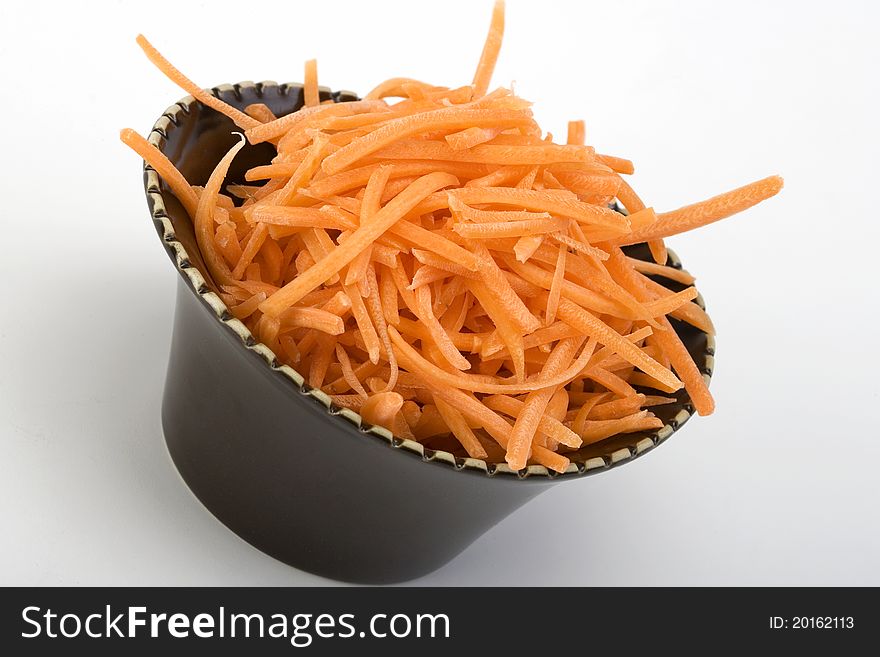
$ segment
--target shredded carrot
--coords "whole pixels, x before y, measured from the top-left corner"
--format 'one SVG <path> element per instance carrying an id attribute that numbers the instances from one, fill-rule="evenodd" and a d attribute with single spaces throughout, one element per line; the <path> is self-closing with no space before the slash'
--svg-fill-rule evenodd
<path id="1" fill-rule="evenodd" d="M 527 397 L 517 417 L 508 447 L 506 459 L 511 468 L 520 469 L 525 466 L 539 424 L 548 403 L 557 390 L 552 387 L 530 393 Z M 554 376 L 564 369 L 567 363 L 571 362 L 577 349 L 583 343 L 583 338 L 569 338 L 559 342 L 550 355 L 541 372 L 542 376 Z"/>
<path id="2" fill-rule="evenodd" d="M 241 173 L 231 165 L 245 142 L 236 143 L 215 166 L 204 187 L 191 185 L 162 151 L 128 128 L 119 137 L 152 167 L 191 217 L 198 251 L 190 256 L 230 311 L 283 362 L 302 373 L 307 383 L 328 393 L 336 406 L 355 409 L 365 422 L 462 458 L 485 459 L 518 471 L 533 463 L 564 473 L 580 448 L 621 434 L 652 431 L 663 425 L 648 409 L 689 399 L 701 415 L 715 409 L 706 381 L 670 319 L 679 320 L 711 335 L 715 328 L 699 301 L 691 273 L 670 264 L 664 239 L 742 211 L 779 192 L 783 179 L 774 176 L 675 211 L 658 214 L 647 206 L 624 177 L 635 170 L 631 160 L 599 153 L 585 143 L 585 122 L 570 120 L 565 144 L 559 144 L 535 122 L 530 103 L 503 87 L 489 91 L 504 32 L 504 2 L 498 1 L 472 84 L 455 87 L 437 86 L 407 78 L 392 78 L 376 86 L 363 100 L 341 103 L 321 101 L 315 59 L 305 62 L 301 109 L 278 117 L 262 102 L 238 110 L 189 80 L 140 35 L 137 40 L 151 62 L 198 101 L 232 119 L 251 144 L 270 143 L 277 155 Z M 620 247 L 646 242 L 652 262 L 626 255 Z"/>
<path id="3" fill-rule="evenodd" d="M 485 449 L 479 441 L 474 432 L 470 427 L 462 414 L 456 409 L 439 397 L 434 400 L 437 409 L 449 428 L 449 430 L 460 442 L 470 457 L 480 459 L 488 457 Z"/>
<path id="4" fill-rule="evenodd" d="M 530 236 L 557 232 L 567 226 L 568 220 L 564 218 L 540 218 L 514 222 L 510 221 L 502 222 L 491 222 L 475 224 L 456 223 L 453 230 L 464 238 L 475 239 L 483 239 Z"/>
<path id="5" fill-rule="evenodd" d="M 585 141 L 585 122 L 582 120 L 574 120 L 568 122 L 567 144 L 572 145 L 584 145 Z"/>
<path id="6" fill-rule="evenodd" d="M 317 76 L 317 62 L 314 58 L 305 62 L 303 91 L 304 103 L 305 107 L 313 107 L 320 104 Z"/>
<path id="7" fill-rule="evenodd" d="M 563 243 L 559 248 L 559 252 L 548 296 L 545 314 L 545 324 L 548 326 L 553 324 L 555 320 L 561 295 L 561 288 L 566 270 L 566 255 L 567 251 Z"/>
<path id="8" fill-rule="evenodd" d="M 335 346 L 335 350 L 338 361 L 341 365 L 343 376 L 352 389 L 364 398 L 367 399 L 369 396 L 360 381 L 355 374 L 352 368 L 350 360 L 343 346 L 338 343 Z"/>
<path id="9" fill-rule="evenodd" d="M 382 208 L 368 225 L 362 226 L 348 239 L 302 275 L 289 283 L 266 301 L 261 307 L 262 312 L 275 316 L 286 307 L 294 304 L 305 295 L 333 276 L 373 242 L 377 238 L 396 223 L 420 201 L 435 191 L 459 183 L 455 177 L 444 173 L 434 173 L 421 177 Z"/>
<path id="10" fill-rule="evenodd" d="M 199 198 L 194 190 L 165 154 L 133 130 L 128 128 L 122 130 L 120 134 L 120 140 L 143 158 L 159 175 L 162 179 L 171 189 L 174 194 L 183 205 L 189 215 L 195 217 Z"/>
<path id="11" fill-rule="evenodd" d="M 255 103 L 245 107 L 244 111 L 247 115 L 262 123 L 266 123 L 278 119 L 268 106 L 262 103 Z"/>
<path id="12" fill-rule="evenodd" d="M 245 130 L 261 125 L 259 121 L 236 109 L 199 87 L 177 69 L 142 35 L 138 35 L 136 41 L 151 62 L 173 82 L 189 93 L 200 102 L 224 114 L 230 118 L 241 128 Z"/>
<path id="13" fill-rule="evenodd" d="M 629 160 L 614 156 L 600 154 L 596 156 L 600 162 L 606 165 L 616 172 L 630 175 L 634 173 L 634 164 Z"/>
<path id="14" fill-rule="evenodd" d="M 246 300 L 236 305 L 230 307 L 230 311 L 238 320 L 244 320 L 255 312 L 258 306 L 266 297 L 266 293 L 259 293 L 252 296 Z"/>
<path id="15" fill-rule="evenodd" d="M 493 11 L 490 27 L 473 80 L 474 94 L 477 98 L 486 94 L 499 54 L 503 38 L 505 18 L 505 7 L 504 0 L 496 0 Z"/>
<path id="16" fill-rule="evenodd" d="M 659 215 L 657 221 L 648 227 L 634 232 L 616 242 L 622 245 L 671 236 L 709 224 L 747 209 L 777 194 L 783 188 L 783 179 L 778 176 L 771 176 L 701 202 Z"/>
<path id="17" fill-rule="evenodd" d="M 201 195 L 196 209 L 194 222 L 196 238 L 206 265 L 212 277 L 220 284 L 231 284 L 242 275 L 244 269 L 236 274 L 231 272 L 219 252 L 215 241 L 214 222 L 213 216 L 221 186 L 235 156 L 243 147 L 245 142 L 243 137 L 219 162 L 212 173 Z"/>
<path id="18" fill-rule="evenodd" d="M 462 151 L 473 147 L 491 140 L 500 132 L 498 129 L 490 129 L 484 128 L 473 127 L 454 133 L 445 136 L 445 140 L 454 151 Z"/>

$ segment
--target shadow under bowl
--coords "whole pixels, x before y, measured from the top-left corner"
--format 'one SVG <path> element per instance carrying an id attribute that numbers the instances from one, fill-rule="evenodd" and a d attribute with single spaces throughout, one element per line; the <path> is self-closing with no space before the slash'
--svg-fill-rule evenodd
<path id="1" fill-rule="evenodd" d="M 385 428 L 366 425 L 354 411 L 334 407 L 327 395 L 306 385 L 298 373 L 280 362 L 227 309 L 215 291 L 198 252 L 190 217 L 157 174 L 147 165 L 144 175 L 148 204 L 158 233 L 179 275 L 172 343 L 162 409 L 163 430 L 171 457 L 190 489 L 219 520 L 260 550 L 295 567 L 335 579 L 367 583 L 387 583 L 415 578 L 442 566 L 499 521 L 550 486 L 602 472 L 632 461 L 667 439 L 689 419 L 694 409 L 685 390 L 676 393 L 676 403 L 654 408 L 665 424 L 660 430 L 616 436 L 568 455 L 573 464 L 562 475 L 534 465 L 516 473 L 504 464 L 464 458 L 392 436 Z M 203 185 L 221 156 L 238 140 L 232 121 L 188 97 L 168 109 L 156 123 L 148 139 L 169 157 L 191 184 Z M 240 110 L 252 103 L 264 103 L 278 116 L 297 110 L 303 101 L 301 85 L 247 82 L 215 88 L 212 93 Z M 676 320 L 672 322 L 707 381 L 712 373 L 714 349 L 713 337 Z M 271 144 L 246 145 L 236 158 L 226 183 L 241 183 L 248 168 L 267 163 L 276 154 Z M 357 99 L 354 93 L 322 91 L 321 96 L 339 102 Z M 641 245 L 628 249 L 631 256 L 648 258 L 647 249 Z M 681 289 L 680 284 L 657 278 L 671 289 Z M 673 253 L 669 263 L 681 267 Z"/>

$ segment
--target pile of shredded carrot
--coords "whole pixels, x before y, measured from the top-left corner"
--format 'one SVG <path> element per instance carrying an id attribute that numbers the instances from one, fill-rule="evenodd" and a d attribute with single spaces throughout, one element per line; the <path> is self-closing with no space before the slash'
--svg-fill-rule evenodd
<path id="1" fill-rule="evenodd" d="M 386 80 L 357 102 L 320 101 L 315 60 L 305 63 L 304 108 L 279 119 L 262 103 L 238 111 L 191 82 L 140 36 L 137 42 L 160 70 L 198 100 L 233 119 L 245 136 L 221 159 L 204 187 L 191 186 L 159 150 L 130 129 L 120 137 L 156 170 L 193 218 L 197 241 L 212 281 L 226 305 L 279 359 L 301 373 L 309 385 L 327 392 L 338 406 L 354 409 L 369 423 L 386 427 L 399 437 L 520 469 L 533 462 L 561 472 L 570 464 L 566 453 L 618 434 L 658 429 L 663 424 L 649 409 L 675 400 L 670 395 L 684 386 L 699 414 L 710 414 L 715 406 L 703 377 L 669 321 L 670 316 L 712 334 L 712 322 L 694 299 L 698 295 L 688 272 L 668 265 L 664 238 L 720 220 L 776 194 L 783 185 L 780 177 L 770 177 L 702 202 L 661 214 L 646 206 L 621 175 L 634 172 L 630 160 L 600 154 L 584 143 L 584 122 L 570 122 L 566 144 L 557 144 L 535 123 L 529 103 L 505 88 L 489 88 L 504 29 L 504 2 L 497 2 L 473 82 L 453 89 L 404 78 Z M 247 184 L 224 184 L 231 163 L 246 141 L 270 143 L 278 150 L 272 161 L 247 171 Z M 629 258 L 620 247 L 648 243 L 653 263 Z M 649 277 L 658 275 L 690 287 L 675 293 Z"/>

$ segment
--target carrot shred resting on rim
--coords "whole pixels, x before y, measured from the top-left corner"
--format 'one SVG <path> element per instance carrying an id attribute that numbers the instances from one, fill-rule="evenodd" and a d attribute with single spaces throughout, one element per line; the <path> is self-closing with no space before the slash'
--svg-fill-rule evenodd
<path id="1" fill-rule="evenodd" d="M 569 121 L 566 144 L 558 144 L 537 125 L 528 102 L 503 87 L 488 91 L 504 31 L 504 2 L 497 2 L 472 85 L 437 86 L 407 78 L 393 78 L 376 86 L 363 100 L 341 103 L 320 100 L 315 59 L 305 62 L 302 109 L 278 118 L 263 102 L 237 110 L 187 79 L 141 36 L 137 42 L 162 72 L 207 106 L 233 119 L 251 144 L 270 142 L 277 155 L 243 174 L 249 184 L 225 180 L 243 140 L 222 157 L 204 187 L 191 185 L 160 150 L 130 129 L 119 137 L 154 169 L 190 215 L 207 280 L 233 314 L 284 363 L 294 367 L 338 405 L 359 411 L 364 421 L 435 449 L 449 449 L 457 456 L 491 460 L 518 472 L 532 463 L 565 473 L 572 451 L 619 434 L 655 430 L 663 424 L 648 409 L 677 399 L 641 391 L 643 387 L 670 394 L 684 386 L 699 414 L 710 414 L 715 406 L 704 378 L 669 319 L 675 318 L 713 335 L 714 328 L 693 287 L 674 292 L 658 280 L 692 287 L 694 276 L 669 264 L 664 238 L 719 220 L 778 193 L 783 179 L 773 176 L 693 205 L 657 215 L 623 177 L 634 172 L 633 162 L 585 146 L 584 121 Z M 628 257 L 619 247 L 646 241 L 653 262 Z M 615 199 L 628 214 L 613 210 Z"/>
<path id="2" fill-rule="evenodd" d="M 195 217 L 199 200 L 194 190 L 162 151 L 157 148 L 132 129 L 126 128 L 121 131 L 120 136 L 121 141 L 141 156 L 160 176 L 171 189 L 191 217 Z"/>

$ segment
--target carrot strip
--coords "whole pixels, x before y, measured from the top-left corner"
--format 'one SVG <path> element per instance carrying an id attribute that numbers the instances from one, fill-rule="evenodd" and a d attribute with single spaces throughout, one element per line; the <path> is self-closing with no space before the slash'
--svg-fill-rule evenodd
<path id="1" fill-rule="evenodd" d="M 387 323 L 393 325 L 397 325 L 400 319 L 397 289 L 395 285 L 393 276 L 389 271 L 389 267 L 384 267 L 381 271 L 379 279 L 380 287 L 380 296 L 383 313 Z"/>
<path id="2" fill-rule="evenodd" d="M 199 200 L 192 188 L 164 153 L 132 129 L 125 128 L 120 133 L 120 140 L 138 154 L 152 167 L 171 189 L 191 217 L 195 216 Z"/>
<path id="3" fill-rule="evenodd" d="M 390 368 L 390 373 L 386 386 L 383 391 L 390 391 L 394 389 L 399 377 L 399 367 L 391 343 L 380 295 L 379 286 L 374 266 L 367 269 L 365 279 L 369 293 L 366 298 L 366 307 L 375 328 Z"/>
<path id="4" fill-rule="evenodd" d="M 487 458 L 488 455 L 485 449 L 481 444 L 463 416 L 457 409 L 450 405 L 442 399 L 436 398 L 435 403 L 438 412 L 445 422 L 448 428 L 463 446 L 470 457 L 480 459 Z"/>
<path id="5" fill-rule="evenodd" d="M 511 425 L 487 407 L 474 397 L 454 388 L 448 388 L 426 380 L 425 385 L 431 392 L 435 399 L 441 399 L 475 421 L 483 428 L 503 447 L 507 447 Z M 565 457 L 539 446 L 535 446 L 532 455 L 535 460 L 558 472 L 564 472 L 571 462 Z M 415 361 L 410 360 L 408 355 L 401 351 L 397 354 L 403 365 L 409 369 L 421 370 L 421 366 Z M 393 340 L 396 332 L 392 332 Z M 401 344 L 395 341 L 395 346 Z"/>
<path id="6" fill-rule="evenodd" d="M 246 269 L 252 262 L 254 258 L 268 236 L 268 229 L 266 224 L 258 224 L 255 228 L 242 251 L 242 255 L 232 273 L 233 278 L 240 279 L 244 274 Z"/>
<path id="7" fill-rule="evenodd" d="M 670 360 L 676 372 L 681 376 L 685 389 L 690 395 L 696 409 L 701 416 L 713 413 L 715 404 L 707 385 L 684 345 L 665 316 L 660 321 L 666 330 L 656 334 L 656 340 Z M 621 251 L 617 249 L 612 249 L 608 263 L 629 286 L 635 295 L 648 299 L 650 294 L 641 282 Z M 672 387 L 673 382 L 659 376 L 653 371 L 640 367 L 644 372 L 666 386 Z"/>
<path id="8" fill-rule="evenodd" d="M 715 328 L 711 320 L 705 311 L 693 302 L 681 306 L 671 312 L 671 316 L 686 322 L 711 335 L 716 335 Z M 641 282 L 650 291 L 655 295 L 666 295 L 671 292 L 658 283 L 646 277 L 641 277 Z"/>
<path id="9" fill-rule="evenodd" d="M 367 423 L 377 426 L 381 426 L 390 429 L 394 424 L 395 418 L 403 406 L 404 400 L 400 394 L 395 392 L 376 393 L 368 398 L 362 405 L 360 410 L 360 414 Z"/>
<path id="10" fill-rule="evenodd" d="M 694 277 L 686 270 L 650 262 L 627 257 L 627 260 L 634 269 L 639 272 L 645 274 L 661 276 L 670 280 L 678 282 L 687 285 L 692 285 L 695 281 Z"/>
<path id="11" fill-rule="evenodd" d="M 470 127 L 489 127 L 496 126 L 505 128 L 534 126 L 530 112 L 511 110 L 464 109 L 449 107 L 397 118 L 392 120 L 371 132 L 355 140 L 324 159 L 322 166 L 325 173 L 332 174 L 342 171 L 361 159 L 403 138 L 417 134 L 424 134 L 439 130 L 458 130 Z"/>
<path id="12" fill-rule="evenodd" d="M 607 208 L 591 205 L 570 197 L 550 195 L 543 191 L 498 187 L 469 187 L 450 190 L 449 194 L 470 205 L 485 203 L 492 203 L 517 206 L 529 210 L 551 213 L 558 216 L 567 217 L 616 230 L 622 233 L 629 230 L 629 219 Z"/>
<path id="13" fill-rule="evenodd" d="M 341 222 L 338 218 L 315 207 L 299 207 L 273 206 L 257 206 L 245 215 L 248 222 L 300 228 L 320 228 L 338 230 L 354 229 L 356 226 Z"/>
<path id="14" fill-rule="evenodd" d="M 548 296 L 545 313 L 545 325 L 550 327 L 555 321 L 556 315 L 561 295 L 561 288 L 565 272 L 567 250 L 564 245 L 560 245 L 559 252 Z"/>
<path id="15" fill-rule="evenodd" d="M 215 232 L 214 240 L 217 247 L 224 258 L 228 267 L 234 267 L 241 255 L 241 248 L 237 238 L 234 224 L 227 222 L 218 226 Z"/>
<path id="16" fill-rule="evenodd" d="M 368 398 L 368 395 L 352 369 L 351 362 L 344 348 L 338 343 L 336 343 L 335 350 L 338 361 L 342 367 L 343 376 L 353 390 L 364 398 Z"/>
<path id="17" fill-rule="evenodd" d="M 282 135 L 294 134 L 302 129 L 315 126 L 328 117 L 336 117 L 351 116 L 362 113 L 388 110 L 387 104 L 383 101 L 377 100 L 364 100 L 307 107 L 264 124 L 254 121 L 254 125 L 248 128 L 245 133 L 250 144 L 256 144 L 274 139 Z"/>
<path id="18" fill-rule="evenodd" d="M 497 383 L 487 381 L 485 376 L 450 373 L 429 362 L 414 349 L 394 327 L 389 326 L 389 333 L 399 361 L 404 364 L 400 354 L 405 354 L 408 363 L 416 363 L 416 368 L 430 373 L 432 380 L 451 388 L 491 394 L 519 394 L 565 384 L 579 374 L 586 364 L 590 355 L 585 349 L 575 362 L 568 368 L 558 375 L 547 378 L 538 377 L 522 383 L 517 381 Z M 494 377 L 487 378 L 503 381 Z"/>
<path id="19" fill-rule="evenodd" d="M 144 36 L 139 34 L 135 40 L 151 62 L 168 78 L 203 104 L 224 114 L 234 121 L 239 127 L 245 130 L 261 125 L 259 121 L 236 109 L 199 87 L 171 64 Z"/>
<path id="20" fill-rule="evenodd" d="M 562 233 L 557 232 L 552 234 L 550 237 L 561 244 L 586 255 L 594 257 L 600 260 L 607 260 L 608 254 L 602 250 L 580 241 L 571 238 Z"/>
<path id="21" fill-rule="evenodd" d="M 431 296 L 429 286 L 421 286 L 415 290 L 415 296 L 419 320 L 428 331 L 437 348 L 448 363 L 459 370 L 468 370 L 471 366 L 470 362 L 461 355 L 438 320 L 431 307 Z"/>
<path id="22" fill-rule="evenodd" d="M 636 394 L 635 390 L 627 381 L 613 373 L 601 367 L 592 367 L 583 372 L 586 377 L 600 384 L 611 392 L 624 397 L 632 396 Z"/>
<path id="23" fill-rule="evenodd" d="M 231 272 L 222 256 L 218 253 L 216 244 L 214 240 L 214 221 L 213 214 L 217 201 L 219 191 L 234 158 L 244 145 L 244 137 L 232 147 L 216 166 L 199 198 L 194 220 L 195 234 L 198 245 L 212 278 L 219 284 L 233 284 L 236 279 L 241 277 L 243 270 L 239 273 Z"/>
<path id="24" fill-rule="evenodd" d="M 313 357 L 309 365 L 309 373 L 307 379 L 309 385 L 315 388 L 321 388 L 327 374 L 335 348 L 336 340 L 331 336 L 321 336 L 316 340 L 317 344 L 317 352 Z"/>
<path id="25" fill-rule="evenodd" d="M 568 121 L 567 144 L 574 145 L 583 145 L 585 142 L 585 122 L 581 120 Z"/>
<path id="26" fill-rule="evenodd" d="M 457 179 L 449 174 L 437 173 L 424 175 L 393 199 L 376 214 L 368 225 L 362 226 L 347 240 L 306 272 L 267 299 L 260 308 L 265 314 L 276 315 L 285 307 L 293 304 L 344 267 L 380 235 L 397 222 L 420 201 L 435 191 L 458 183 Z"/>
<path id="27" fill-rule="evenodd" d="M 239 304 L 230 307 L 229 310 L 238 320 L 243 320 L 254 313 L 259 305 L 266 297 L 265 293 L 258 293 Z"/>
<path id="28" fill-rule="evenodd" d="M 345 331 L 343 319 L 338 315 L 323 309 L 308 307 L 290 307 L 279 318 L 283 328 L 307 328 L 319 331 L 331 335 L 340 335 Z"/>
<path id="29" fill-rule="evenodd" d="M 601 393 L 592 396 L 584 402 L 580 409 L 576 413 L 572 421 L 571 426 L 572 430 L 582 438 L 585 431 L 587 418 L 594 407 L 603 399 L 607 397 L 610 393 Z"/>
<path id="30" fill-rule="evenodd" d="M 454 151 L 461 151 L 486 142 L 494 138 L 501 131 L 498 129 L 493 129 L 473 127 L 457 132 L 445 136 L 445 140 Z"/>
<path id="31" fill-rule="evenodd" d="M 460 133 L 445 136 L 445 142 L 420 139 L 401 140 L 384 147 L 374 153 L 373 157 L 385 160 L 434 160 L 453 163 L 488 164 L 497 165 L 549 165 L 567 163 L 585 163 L 591 161 L 592 151 L 584 147 L 550 144 L 517 145 L 483 144 L 473 144 L 465 146 L 466 137 L 449 139 Z M 467 131 L 486 131 L 486 128 L 468 128 Z M 474 140 L 475 132 L 470 132 L 467 136 Z M 521 186 L 529 190 L 531 184 Z M 534 177 L 530 171 L 526 174 Z"/>
<path id="32" fill-rule="evenodd" d="M 374 363 L 378 363 L 380 357 L 381 345 L 379 338 L 363 299 L 356 287 L 343 285 L 343 289 L 351 301 L 352 306 L 351 310 L 367 349 L 370 362 Z"/>
<path id="33" fill-rule="evenodd" d="M 658 215 L 657 221 L 647 228 L 635 231 L 616 241 L 620 246 L 674 235 L 701 227 L 745 210 L 777 194 L 783 188 L 783 179 L 778 176 L 771 176 L 701 202 L 683 207 L 674 211 Z"/>
<path id="34" fill-rule="evenodd" d="M 478 272 L 485 285 L 484 296 L 492 297 L 496 302 L 491 305 L 497 306 L 497 312 L 505 314 L 522 335 L 531 333 L 541 327 L 541 322 L 527 308 L 487 249 L 479 243 L 474 243 L 473 248 L 475 253 L 482 263 Z"/>
<path id="35" fill-rule="evenodd" d="M 458 223 L 453 226 L 453 230 L 464 238 L 473 239 L 485 239 L 509 237 L 517 237 L 551 233 L 561 230 L 567 225 L 568 220 L 561 218 L 548 218 L 513 222 L 496 222 L 477 224 L 468 224 Z"/>
<path id="36" fill-rule="evenodd" d="M 250 117 L 255 119 L 261 123 L 266 123 L 275 120 L 277 118 L 268 106 L 262 103 L 255 103 L 245 107 L 244 112 Z"/>
<path id="37" fill-rule="evenodd" d="M 630 175 L 634 174 L 634 164 L 629 160 L 609 155 L 597 154 L 596 157 L 598 161 L 608 166 L 615 172 Z"/>
<path id="38" fill-rule="evenodd" d="M 563 423 L 566 417 L 569 404 L 569 393 L 564 387 L 560 387 L 551 398 L 546 408 L 546 413 L 548 417 L 561 423 Z M 535 438 L 535 444 L 554 450 L 558 449 L 560 442 L 555 438 L 542 431 L 539 430 Z M 579 446 L 581 442 L 578 436 L 577 445 Z"/>
<path id="39" fill-rule="evenodd" d="M 377 372 L 380 366 L 372 363 L 367 360 L 352 369 L 352 374 L 357 381 L 365 380 L 369 381 L 371 376 Z M 340 377 L 323 387 L 323 390 L 329 394 L 338 394 L 353 389 L 351 385 L 352 381 L 342 373 Z M 309 335 L 316 335 L 314 332 Z"/>
<path id="40" fill-rule="evenodd" d="M 317 61 L 313 59 L 305 61 L 303 90 L 304 104 L 307 107 L 313 107 L 319 105 L 320 101 L 318 88 L 317 73 Z"/>
<path id="41" fill-rule="evenodd" d="M 584 444 L 592 444 L 614 435 L 661 428 L 664 423 L 657 418 L 650 416 L 647 411 L 642 411 L 620 419 L 587 421 L 580 435 Z"/>
<path id="42" fill-rule="evenodd" d="M 389 79 L 380 84 L 369 92 L 365 97 L 367 99 L 379 99 L 391 96 L 396 96 L 400 94 L 404 85 L 410 85 L 415 87 L 428 88 L 434 88 L 427 84 L 411 78 L 399 77 Z"/>
<path id="43" fill-rule="evenodd" d="M 642 394 L 636 394 L 594 406 L 588 416 L 589 420 L 600 420 L 615 419 L 638 412 L 642 406 L 646 404 L 646 396 Z"/>
<path id="44" fill-rule="evenodd" d="M 559 302 L 558 315 L 563 321 L 584 334 L 596 337 L 600 342 L 611 348 L 632 364 L 666 385 L 678 389 L 682 384 L 670 371 L 664 368 L 654 360 L 648 357 L 638 348 L 610 328 L 606 324 L 584 309 L 578 306 L 567 299 L 563 298 Z"/>
<path id="45" fill-rule="evenodd" d="M 494 7 L 489 30 L 473 80 L 474 96 L 479 97 L 484 96 L 488 88 L 500 51 L 504 30 L 504 17 L 505 7 L 504 0 L 496 0 Z"/>
<path id="46" fill-rule="evenodd" d="M 513 248 L 517 260 L 522 263 L 527 262 L 535 252 L 541 245 L 544 239 L 544 235 L 532 235 L 520 237 Z"/>
<path id="47" fill-rule="evenodd" d="M 489 169 L 486 165 L 436 161 L 414 161 L 368 164 L 315 180 L 310 183 L 309 191 L 318 197 L 328 197 L 346 192 L 361 187 L 366 184 L 374 171 L 380 167 L 390 167 L 390 179 L 415 175 L 418 176 L 438 171 L 449 173 L 463 179 L 484 175 Z"/>
<path id="48" fill-rule="evenodd" d="M 467 269 L 472 271 L 477 270 L 481 263 L 477 256 L 434 231 L 430 231 L 408 221 L 401 221 L 388 230 L 403 238 L 412 244 L 432 251 L 442 257 L 459 263 Z"/>
<path id="49" fill-rule="evenodd" d="M 506 460 L 512 469 L 518 470 L 524 467 L 528 458 L 532 443 L 547 406 L 556 389 L 552 388 L 547 388 L 531 393 L 527 396 L 522 408 L 517 416 L 507 449 Z M 566 365 L 570 364 L 578 347 L 583 343 L 583 338 L 569 338 L 558 343 L 551 353 L 541 372 L 542 376 L 550 377 L 558 374 Z"/>

